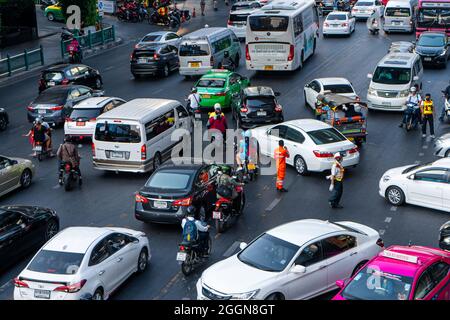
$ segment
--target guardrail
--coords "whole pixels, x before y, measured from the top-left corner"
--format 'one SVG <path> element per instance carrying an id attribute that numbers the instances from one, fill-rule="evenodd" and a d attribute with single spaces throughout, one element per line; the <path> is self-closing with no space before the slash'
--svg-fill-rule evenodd
<path id="1" fill-rule="evenodd" d="M 7 53 L 6 58 L 0 59 L 0 76 L 6 76 L 4 75 L 11 76 L 15 72 L 25 70 L 29 70 L 33 66 L 38 64 L 40 65 L 44 65 L 44 55 L 42 45 L 39 48 L 31 50 L 24 50 L 23 53 L 11 56 Z"/>
<path id="2" fill-rule="evenodd" d="M 98 31 L 94 32 L 88 31 L 88 34 L 83 36 L 75 36 L 79 43 L 82 49 L 88 48 L 90 49 L 95 46 L 102 45 L 106 43 L 115 41 L 115 31 L 114 26 L 109 26 L 111 27 L 104 28 Z M 72 40 L 64 40 L 66 41 L 61 40 L 61 55 L 64 60 L 68 55 L 68 46 Z"/>

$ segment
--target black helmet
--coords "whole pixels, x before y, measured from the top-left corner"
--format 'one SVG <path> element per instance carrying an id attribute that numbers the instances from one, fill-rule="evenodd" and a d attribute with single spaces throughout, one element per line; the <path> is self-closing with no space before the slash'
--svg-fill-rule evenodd
<path id="1" fill-rule="evenodd" d="M 192 206 L 189 206 L 186 210 L 187 217 L 188 216 L 194 216 L 196 212 L 196 208 L 195 207 L 191 205 Z"/>
<path id="2" fill-rule="evenodd" d="M 69 135 L 65 135 L 64 138 L 64 142 L 72 142 L 72 137 Z"/>

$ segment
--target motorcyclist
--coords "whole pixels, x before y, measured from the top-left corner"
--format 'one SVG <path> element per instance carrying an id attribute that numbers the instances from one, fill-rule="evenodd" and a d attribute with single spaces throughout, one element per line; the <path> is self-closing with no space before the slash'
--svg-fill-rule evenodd
<path id="1" fill-rule="evenodd" d="M 68 51 L 71 52 L 71 50 L 74 54 L 73 61 L 70 62 L 81 62 L 82 58 L 82 54 L 81 47 L 76 37 L 73 37 L 71 41 L 68 46 Z"/>
<path id="2" fill-rule="evenodd" d="M 380 30 L 381 26 L 381 21 L 380 14 L 378 10 L 375 10 L 367 20 L 367 26 L 370 32 L 374 34 L 375 33 L 376 33 Z"/>
<path id="3" fill-rule="evenodd" d="M 228 51 L 225 51 L 224 54 L 224 58 L 222 61 L 221 65 L 223 69 L 226 69 L 232 71 L 235 69 L 235 64 L 233 60 L 230 56 Z"/>
<path id="4" fill-rule="evenodd" d="M 221 109 L 221 105 L 217 102 L 214 106 L 214 112 L 209 113 L 209 119 L 207 125 L 208 129 L 215 129 L 219 130 L 222 134 L 222 136 L 225 140 L 226 131 L 228 128 L 227 122 L 224 113 L 222 113 Z"/>
<path id="5" fill-rule="evenodd" d="M 58 169 L 59 177 L 59 181 L 60 185 L 62 182 L 61 167 L 67 162 L 71 164 L 72 168 L 78 173 L 79 179 L 79 184 L 82 185 L 82 178 L 80 168 L 80 162 L 81 158 L 80 157 L 76 146 L 72 142 L 72 138 L 67 135 L 64 138 L 64 143 L 59 146 L 57 153 L 58 158 L 59 162 Z"/>
<path id="6" fill-rule="evenodd" d="M 188 97 L 187 99 L 189 104 L 189 108 L 193 111 L 197 110 L 200 106 L 200 103 L 201 99 L 199 93 L 197 92 L 197 88 L 193 87 L 195 88 L 192 88 L 191 93 Z"/>
<path id="7" fill-rule="evenodd" d="M 209 225 L 205 225 L 205 223 L 195 218 L 197 211 L 195 207 L 191 205 L 186 210 L 186 217 L 182 220 L 181 225 L 183 232 L 183 240 L 188 241 L 194 243 L 198 242 L 200 246 L 203 256 L 208 257 L 209 245 L 208 241 L 209 237 Z M 193 233 L 193 238 L 191 238 L 191 233 Z"/>
<path id="8" fill-rule="evenodd" d="M 248 130 L 246 131 L 245 131 L 242 137 L 239 141 L 236 152 L 236 160 L 238 167 L 237 171 L 238 170 L 243 170 L 245 161 L 246 160 L 248 159 L 249 143 L 250 135 L 250 131 Z"/>
<path id="9" fill-rule="evenodd" d="M 49 151 L 51 156 L 53 156 L 52 152 L 51 135 L 51 129 L 48 123 L 44 122 L 43 119 L 39 117 L 34 121 L 33 126 L 30 130 L 25 136 L 32 136 L 33 148 L 38 144 L 42 145 L 45 151 Z M 36 156 L 35 152 L 32 156 Z"/>
<path id="10" fill-rule="evenodd" d="M 410 88 L 410 92 L 406 101 L 406 104 L 413 104 L 414 106 L 413 120 L 419 119 L 420 107 L 420 106 L 422 99 L 415 86 L 414 86 Z M 406 124 L 406 120 L 407 114 L 406 109 L 403 115 L 401 123 L 400 122 L 399 127 L 403 127 L 403 124 Z"/>
<path id="11" fill-rule="evenodd" d="M 232 177 L 231 176 L 231 167 L 229 166 L 223 166 L 216 179 L 217 186 L 217 190 L 223 190 L 232 197 L 227 197 L 225 198 L 230 198 L 232 200 L 236 199 L 239 195 L 236 189 L 237 186 L 242 186 L 246 184 L 237 181 Z M 218 191 L 217 194 L 217 198 L 219 199 L 225 195 L 220 195 Z"/>
<path id="12" fill-rule="evenodd" d="M 342 0 L 338 0 L 337 5 L 337 10 L 340 11 L 344 11 L 345 9 L 345 2 Z"/>

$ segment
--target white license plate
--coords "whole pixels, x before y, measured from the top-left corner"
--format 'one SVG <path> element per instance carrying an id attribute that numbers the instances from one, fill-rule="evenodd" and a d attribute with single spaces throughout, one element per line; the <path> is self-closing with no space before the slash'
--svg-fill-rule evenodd
<path id="1" fill-rule="evenodd" d="M 123 158 L 123 153 L 121 152 L 114 151 L 112 152 L 111 153 L 111 157 L 114 158 Z"/>
<path id="2" fill-rule="evenodd" d="M 38 113 L 41 114 L 45 114 L 46 112 L 46 110 L 44 109 L 38 109 Z"/>
<path id="3" fill-rule="evenodd" d="M 333 24 L 330 26 L 335 27 L 339 27 L 341 25 L 337 24 Z"/>
<path id="4" fill-rule="evenodd" d="M 49 81 L 48 84 L 48 86 L 55 86 L 55 82 L 53 81 Z"/>
<path id="5" fill-rule="evenodd" d="M 196 118 L 194 119 L 201 119 L 201 114 L 199 113 L 195 113 L 194 117 Z"/>
<path id="6" fill-rule="evenodd" d="M 176 260 L 179 261 L 185 261 L 187 256 L 188 255 L 184 252 L 178 252 L 177 255 Z"/>
<path id="7" fill-rule="evenodd" d="M 401 22 L 394 22 L 394 25 L 401 25 Z"/>
<path id="8" fill-rule="evenodd" d="M 147 63 L 148 61 L 148 59 L 144 58 L 139 58 L 138 61 L 138 63 Z"/>
<path id="9" fill-rule="evenodd" d="M 50 299 L 50 297 L 51 291 L 47 290 L 43 290 L 35 289 L 34 292 L 34 297 L 37 298 Z"/>
<path id="10" fill-rule="evenodd" d="M 267 114 L 267 112 L 265 111 L 257 111 L 257 116 L 266 116 Z"/>
<path id="11" fill-rule="evenodd" d="M 424 60 L 427 61 L 431 61 L 432 60 L 431 57 L 425 57 Z"/>
<path id="12" fill-rule="evenodd" d="M 41 152 L 42 150 L 42 146 L 37 146 L 33 149 L 36 151 Z"/>
<path id="13" fill-rule="evenodd" d="M 389 106 L 391 106 L 391 102 L 382 102 L 382 105 Z"/>
<path id="14" fill-rule="evenodd" d="M 222 219 L 222 213 L 219 211 L 213 211 L 213 216 L 212 214 L 213 219 Z"/>
<path id="15" fill-rule="evenodd" d="M 154 205 L 155 208 L 162 209 L 167 209 L 168 205 L 167 202 L 163 201 L 154 201 L 153 205 Z"/>

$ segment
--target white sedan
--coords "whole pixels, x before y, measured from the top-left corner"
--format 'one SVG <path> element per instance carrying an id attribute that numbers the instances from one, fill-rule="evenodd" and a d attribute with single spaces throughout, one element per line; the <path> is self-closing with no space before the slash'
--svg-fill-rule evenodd
<path id="1" fill-rule="evenodd" d="M 136 49 L 141 48 L 147 45 L 154 43 L 166 43 L 174 46 L 178 48 L 181 41 L 181 37 L 177 34 L 175 32 L 165 31 L 155 31 L 157 32 L 152 32 L 145 35 L 135 46 Z"/>
<path id="2" fill-rule="evenodd" d="M 435 155 L 441 157 L 450 157 L 450 133 L 446 133 L 435 140 L 434 149 Z"/>
<path id="3" fill-rule="evenodd" d="M 213 265 L 203 272 L 197 283 L 197 299 L 215 299 L 219 300 L 238 299 L 244 300 L 253 299 L 285 300 L 298 299 L 309 299 L 335 289 L 337 280 L 350 277 L 354 274 L 369 260 L 381 251 L 384 245 L 377 232 L 371 228 L 361 224 L 346 221 L 340 222 L 332 222 L 313 219 L 306 219 L 287 223 L 269 230 L 258 237 L 249 244 L 241 243 L 241 251 L 237 254 L 232 256 Z"/>
<path id="4" fill-rule="evenodd" d="M 110 294 L 116 289 L 130 276 L 135 272 L 142 273 L 146 268 L 151 256 L 148 239 L 143 232 L 122 228 L 70 227 L 60 232 L 55 236 L 40 249 L 25 268 L 14 281 L 15 285 L 14 294 L 14 300 L 75 300 L 91 298 L 95 300 L 101 300 L 109 298 Z"/>
<path id="5" fill-rule="evenodd" d="M 430 208 L 450 212 L 450 158 L 444 158 L 430 163 L 405 166 L 392 169 L 385 172 L 379 182 L 379 194 L 387 199 L 388 202 L 396 206 L 401 205 L 406 202 L 407 203 Z"/>
<path id="6" fill-rule="evenodd" d="M 355 31 L 356 19 L 352 16 L 350 12 L 342 11 L 333 11 L 327 16 L 323 23 L 323 28 L 322 32 L 325 37 L 329 35 L 351 35 L 351 33 Z"/>
<path id="7" fill-rule="evenodd" d="M 364 19 L 368 18 L 376 11 L 378 11 L 380 17 L 383 16 L 384 11 L 384 7 L 380 0 L 358 0 L 353 7 L 351 11 L 352 15 L 357 19 Z"/>
<path id="8" fill-rule="evenodd" d="M 280 139 L 284 140 L 285 145 L 289 151 L 290 157 L 285 160 L 287 164 L 295 167 L 298 174 L 303 175 L 307 174 L 309 171 L 322 172 L 330 169 L 334 161 L 333 155 L 337 152 L 341 152 L 343 159 L 343 167 L 356 166 L 359 162 L 360 155 L 357 146 L 351 142 L 337 130 L 329 125 L 321 121 L 310 119 L 299 119 L 285 122 L 279 124 L 259 127 L 251 130 L 251 136 L 257 140 L 259 148 L 260 154 L 273 158 Z"/>
<path id="9" fill-rule="evenodd" d="M 314 79 L 308 83 L 304 86 L 304 90 L 305 106 L 309 106 L 314 109 L 315 109 L 317 98 L 318 95 L 327 92 L 342 95 L 354 99 L 358 97 L 353 86 L 350 81 L 345 78 L 335 77 L 330 77 L 326 78 L 322 78 Z"/>

